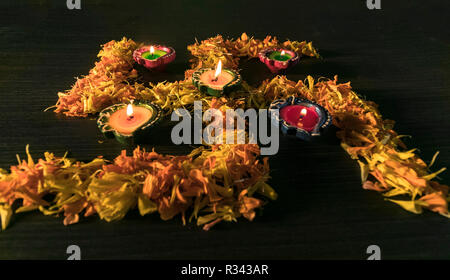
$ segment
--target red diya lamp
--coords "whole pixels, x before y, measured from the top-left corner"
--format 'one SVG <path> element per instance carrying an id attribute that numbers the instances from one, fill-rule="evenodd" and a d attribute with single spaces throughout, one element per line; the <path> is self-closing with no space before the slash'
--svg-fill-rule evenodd
<path id="1" fill-rule="evenodd" d="M 128 104 L 116 104 L 106 108 L 100 112 L 97 124 L 102 133 L 109 138 L 114 138 L 123 144 L 138 143 L 144 142 L 145 138 L 148 134 L 149 130 L 161 117 L 161 111 L 158 106 L 145 101 L 137 100 Z"/>
<path id="2" fill-rule="evenodd" d="M 167 65 L 175 60 L 176 54 L 175 50 L 173 48 L 159 45 L 154 46 L 145 46 L 138 49 L 133 52 L 133 59 L 139 64 L 151 70 L 157 70 L 159 71 L 164 70 Z"/>
<path id="3" fill-rule="evenodd" d="M 222 63 L 220 59 L 215 69 L 209 68 L 202 68 L 198 70 L 193 73 L 192 78 L 193 83 L 200 91 L 208 94 L 214 96 L 219 97 L 223 94 L 228 93 L 237 89 L 240 85 L 241 81 L 241 77 L 239 73 L 233 70 L 229 69 L 222 69 Z"/>
<path id="4" fill-rule="evenodd" d="M 261 51 L 258 55 L 260 61 L 264 63 L 269 68 L 272 73 L 278 73 L 284 71 L 293 66 L 297 64 L 299 60 L 299 55 L 295 52 L 290 50 L 278 48 L 268 48 L 270 49 L 265 49 Z"/>
<path id="5" fill-rule="evenodd" d="M 283 134 L 294 134 L 299 138 L 308 141 L 323 134 L 332 122 L 332 118 L 327 110 L 315 102 L 309 100 L 298 98 L 290 97 L 284 101 L 283 99 L 272 102 L 269 108 L 279 110 L 279 120 L 274 120 L 280 122 L 280 127 Z"/>

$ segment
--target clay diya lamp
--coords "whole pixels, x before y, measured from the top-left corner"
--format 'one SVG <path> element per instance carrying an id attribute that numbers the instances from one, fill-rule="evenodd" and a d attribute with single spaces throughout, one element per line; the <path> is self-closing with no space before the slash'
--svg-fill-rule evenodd
<path id="1" fill-rule="evenodd" d="M 274 121 L 279 121 L 281 130 L 283 134 L 294 134 L 300 139 L 308 141 L 312 140 L 324 134 L 328 128 L 332 123 L 332 118 L 327 110 L 315 102 L 309 100 L 298 98 L 290 97 L 284 101 L 284 99 L 273 101 L 268 109 L 275 109 L 279 110 L 279 119 Z"/>
<path id="2" fill-rule="evenodd" d="M 97 124 L 102 133 L 109 138 L 116 138 L 116 140 L 123 144 L 144 143 L 146 136 L 148 136 L 150 128 L 154 126 L 161 118 L 161 110 L 158 106 L 146 101 L 135 100 L 135 101 L 129 104 L 116 104 L 106 108 L 100 112 Z"/>
<path id="3" fill-rule="evenodd" d="M 278 73 L 283 72 L 297 64 L 299 60 L 299 55 L 295 52 L 290 50 L 278 48 L 268 48 L 270 49 L 265 49 L 259 52 L 258 56 L 261 62 L 262 62 L 269 68 L 272 73 Z"/>
<path id="4" fill-rule="evenodd" d="M 145 46 L 138 49 L 133 52 L 133 59 L 139 64 L 151 70 L 161 71 L 164 70 L 167 65 L 175 60 L 176 54 L 175 50 L 173 48 L 159 45 L 153 46 Z"/>
<path id="5" fill-rule="evenodd" d="M 202 68 L 194 72 L 192 76 L 192 80 L 194 85 L 202 92 L 216 97 L 220 97 L 221 95 L 226 94 L 235 90 L 240 86 L 242 80 L 240 74 L 236 71 L 230 69 L 222 68 L 222 63 L 219 59 L 216 69 L 208 68 Z"/>

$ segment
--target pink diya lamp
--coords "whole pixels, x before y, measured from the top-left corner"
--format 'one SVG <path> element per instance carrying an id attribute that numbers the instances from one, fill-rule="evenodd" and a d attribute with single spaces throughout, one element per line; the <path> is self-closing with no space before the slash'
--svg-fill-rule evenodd
<path id="1" fill-rule="evenodd" d="M 97 124 L 102 133 L 109 138 L 116 138 L 116 140 L 124 144 L 145 142 L 144 141 L 149 129 L 161 118 L 161 111 L 159 107 L 146 101 L 137 100 L 128 104 L 116 104 L 106 108 L 100 112 Z"/>
<path id="2" fill-rule="evenodd" d="M 225 94 L 235 90 L 239 87 L 241 82 L 241 78 L 240 74 L 236 71 L 229 69 L 222 69 L 222 63 L 220 59 L 215 69 L 209 68 L 202 68 L 198 70 L 193 73 L 192 78 L 193 83 L 200 91 L 208 94 L 214 96 L 219 97 L 223 94 Z"/>
<path id="3" fill-rule="evenodd" d="M 145 46 L 138 49 L 133 52 L 133 59 L 139 64 L 147 68 L 147 69 L 160 71 L 164 70 L 167 65 L 175 60 L 176 54 L 175 50 L 173 48 L 159 45 L 151 46 Z"/>
<path id="4" fill-rule="evenodd" d="M 291 97 L 285 100 L 282 99 L 272 102 L 269 108 L 279 110 L 279 119 L 273 121 L 279 121 L 281 130 L 283 134 L 295 134 L 298 138 L 309 141 L 323 134 L 332 122 L 331 116 L 326 109 L 314 102 L 309 100 Z"/>
<path id="5" fill-rule="evenodd" d="M 272 73 L 278 73 L 284 71 L 293 66 L 297 64 L 299 60 L 299 55 L 295 52 L 290 50 L 278 48 L 268 48 L 270 49 L 265 49 L 261 51 L 258 55 L 260 61 L 264 63 L 269 68 Z"/>

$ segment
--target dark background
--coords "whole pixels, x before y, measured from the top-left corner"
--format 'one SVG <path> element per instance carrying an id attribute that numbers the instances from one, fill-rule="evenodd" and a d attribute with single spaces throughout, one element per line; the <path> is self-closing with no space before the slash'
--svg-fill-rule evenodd
<path id="1" fill-rule="evenodd" d="M 66 118 L 43 110 L 57 101 L 57 92 L 69 89 L 74 82 L 74 77 L 86 74 L 93 64 L 102 43 L 127 36 L 137 41 L 165 44 L 176 48 L 177 58 L 165 74 L 157 75 L 154 80 L 179 80 L 188 66 L 186 45 L 219 34 L 235 39 L 243 32 L 261 39 L 270 34 L 285 39 L 314 41 L 324 59 L 303 59 L 287 76 L 292 80 L 304 79 L 308 73 L 317 78 L 338 75 L 341 82 L 351 81 L 356 92 L 378 103 L 384 117 L 397 120 L 396 131 L 413 137 L 406 142 L 411 148 L 417 147 L 422 158 L 428 163 L 436 151 L 442 151 L 433 170 L 449 165 L 450 151 L 448 113 L 450 109 L 450 40 L 448 24 L 449 4 L 444 1 L 382 1 L 382 10 L 367 10 L 366 1 L 220 1 L 95 1 L 82 0 L 82 10 L 67 10 L 65 0 L 39 1 L 15 1 L 0 1 L 0 167 L 7 169 L 16 162 L 16 153 L 24 157 L 26 144 L 30 144 L 32 154 L 36 159 L 48 150 L 60 155 L 66 151 L 79 160 L 88 161 L 100 154 L 111 160 L 124 148 L 113 140 L 98 143 L 102 138 L 93 119 Z M 61 218 L 48 217 L 36 212 L 15 215 L 9 228 L 0 234 L 0 259 L 65 259 L 67 246 L 73 244 L 81 246 L 82 258 L 112 259 L 122 258 L 173 259 L 186 258 L 209 259 L 366 259 L 366 247 L 372 244 L 380 245 L 383 259 L 450 258 L 450 220 L 430 211 L 416 216 L 387 201 L 377 193 L 361 189 L 359 165 L 347 155 L 335 138 L 329 137 L 317 143 L 305 143 L 294 138 L 280 137 L 280 152 L 270 158 L 272 178 L 269 183 L 279 192 L 279 199 L 264 207 L 264 215 L 258 216 L 253 222 L 223 223 L 206 233 L 193 224 L 183 226 L 179 218 L 167 222 L 161 221 L 157 215 L 142 217 L 134 210 L 122 221 L 107 223 L 95 217 L 81 220 L 80 224 L 64 227 Z M 170 145 L 168 125 L 164 124 L 154 144 L 157 153 L 186 154 L 192 147 Z M 243 78 L 254 84 L 272 76 L 262 64 L 255 60 L 243 63 Z M 442 175 L 442 182 L 449 184 L 448 172 Z"/>

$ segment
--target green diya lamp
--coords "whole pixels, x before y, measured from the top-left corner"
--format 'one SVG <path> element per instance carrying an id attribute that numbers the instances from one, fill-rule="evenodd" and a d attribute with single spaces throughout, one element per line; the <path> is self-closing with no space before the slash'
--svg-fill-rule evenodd
<path id="1" fill-rule="evenodd" d="M 279 73 L 288 69 L 292 67 L 298 63 L 299 57 L 297 53 L 293 51 L 285 49 L 277 48 L 268 48 L 270 49 L 265 49 L 261 51 L 258 55 L 260 61 L 264 63 L 268 67 L 272 73 Z"/>
<path id="2" fill-rule="evenodd" d="M 226 94 L 235 90 L 240 86 L 242 80 L 240 74 L 236 71 L 229 69 L 222 69 L 222 63 L 220 60 L 216 68 L 217 69 L 207 68 L 202 68 L 194 72 L 192 76 L 192 80 L 194 85 L 202 92 L 216 97 L 220 97 L 221 95 Z"/>
<path id="3" fill-rule="evenodd" d="M 106 108 L 100 112 L 97 124 L 101 132 L 108 138 L 114 138 L 119 142 L 123 144 L 144 143 L 146 136 L 148 136 L 150 128 L 154 126 L 161 118 L 161 109 L 156 105 L 144 100 L 136 100 L 129 104 L 116 104 Z"/>
<path id="4" fill-rule="evenodd" d="M 133 54 L 133 59 L 139 64 L 151 70 L 156 70 L 163 71 L 167 65 L 175 60 L 176 54 L 175 50 L 173 48 L 159 45 L 155 46 L 145 46 L 134 51 Z"/>

